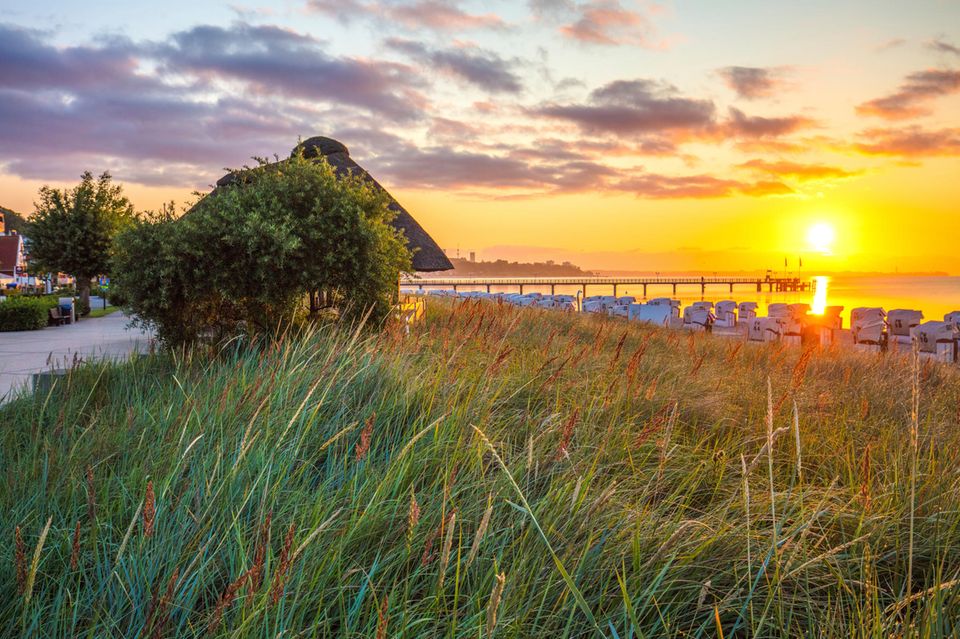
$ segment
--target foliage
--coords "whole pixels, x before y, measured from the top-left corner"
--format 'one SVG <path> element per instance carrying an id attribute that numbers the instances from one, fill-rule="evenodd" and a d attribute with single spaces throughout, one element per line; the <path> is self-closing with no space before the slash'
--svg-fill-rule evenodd
<path id="1" fill-rule="evenodd" d="M 910 358 L 734 342 L 597 318 L 471 302 L 431 302 L 423 325 L 373 335 L 325 326 L 258 347 L 174 351 L 121 365 L 98 364 L 75 370 L 48 396 L 26 397 L 0 410 L 0 536 L 11 550 L 0 564 L 0 636 L 20 636 L 655 637 L 949 637 L 957 634 L 960 508 L 956 469 L 960 466 L 960 373 L 943 365 L 924 365 L 920 371 L 916 535 L 909 538 Z M 48 520 L 31 590 L 18 593 L 14 540 L 19 526 L 25 578 Z M 906 576 L 909 554 L 914 557 L 911 591 Z"/>
<path id="2" fill-rule="evenodd" d="M 294 156 L 287 162 L 244 170 L 237 184 L 221 187 L 201 200 L 189 213 L 175 220 L 169 208 L 150 219 L 143 219 L 120 237 L 112 285 L 136 316 L 155 326 L 161 339 L 173 345 L 205 336 L 221 337 L 242 331 L 259 332 L 271 330 L 301 313 L 307 293 L 320 289 L 351 318 L 370 312 L 377 321 L 388 313 L 399 273 L 410 268 L 410 257 L 402 236 L 389 224 L 395 214 L 387 206 L 388 196 L 357 178 L 338 178 L 331 165 Z"/>
<path id="3" fill-rule="evenodd" d="M 9 296 L 6 301 L 0 303 L 0 332 L 36 330 L 46 327 L 48 323 L 49 310 L 57 305 L 57 300 L 53 297 L 39 297 L 23 295 Z"/>
<path id="4" fill-rule="evenodd" d="M 109 272 L 114 238 L 133 218 L 133 206 L 123 194 L 121 186 L 113 183 L 111 175 L 106 171 L 96 179 L 88 170 L 81 177 L 80 183 L 72 189 L 57 189 L 45 186 L 40 189 L 38 202 L 27 226 L 26 233 L 30 239 L 30 271 L 34 273 L 47 272 L 62 272 L 75 276 L 80 299 L 79 310 L 89 310 L 90 279 Z"/>
<path id="5" fill-rule="evenodd" d="M 14 230 L 19 233 L 23 234 L 28 222 L 21 215 L 10 209 L 0 206 L 0 213 L 4 215 L 6 230 L 8 232 Z"/>

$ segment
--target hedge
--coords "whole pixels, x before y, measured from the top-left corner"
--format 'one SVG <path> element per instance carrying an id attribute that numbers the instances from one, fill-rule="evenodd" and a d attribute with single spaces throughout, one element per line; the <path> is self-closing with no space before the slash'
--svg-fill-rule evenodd
<path id="1" fill-rule="evenodd" d="M 17 296 L 8 298 L 5 302 L 0 302 L 0 332 L 34 330 L 42 329 L 48 325 L 49 310 L 57 305 L 57 298 L 52 296 L 38 297 Z"/>

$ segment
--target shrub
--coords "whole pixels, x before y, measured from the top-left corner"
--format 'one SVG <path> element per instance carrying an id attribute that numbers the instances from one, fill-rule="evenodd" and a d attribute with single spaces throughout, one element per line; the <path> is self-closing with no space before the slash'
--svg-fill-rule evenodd
<path id="1" fill-rule="evenodd" d="M 20 295 L 15 297 L 8 298 L 5 302 L 0 302 L 0 332 L 35 330 L 41 329 L 47 326 L 49 310 L 57 305 L 57 299 L 49 297 L 31 297 Z"/>
<path id="2" fill-rule="evenodd" d="M 302 316 L 307 293 L 322 291 L 324 299 L 348 317 L 357 318 L 369 313 L 375 322 L 388 314 L 399 273 L 410 268 L 410 255 L 401 234 L 389 224 L 394 216 L 385 193 L 354 177 L 342 178 L 324 161 L 309 161 L 297 155 L 286 161 L 245 170 L 235 184 L 221 187 L 201 200 L 187 215 L 175 220 L 170 209 L 140 221 L 117 238 L 112 285 L 134 315 L 155 328 L 160 339 L 169 344 L 189 342 L 203 337 L 220 338 L 241 333 L 263 333 Z"/>

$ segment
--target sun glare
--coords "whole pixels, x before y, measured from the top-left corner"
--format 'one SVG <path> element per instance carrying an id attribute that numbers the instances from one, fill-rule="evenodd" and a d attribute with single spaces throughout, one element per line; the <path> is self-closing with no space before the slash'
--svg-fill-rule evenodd
<path id="1" fill-rule="evenodd" d="M 808 242 L 811 248 L 822 254 L 830 254 L 836 238 L 836 234 L 833 226 L 827 223 L 821 222 L 815 224 L 809 228 L 807 235 Z"/>

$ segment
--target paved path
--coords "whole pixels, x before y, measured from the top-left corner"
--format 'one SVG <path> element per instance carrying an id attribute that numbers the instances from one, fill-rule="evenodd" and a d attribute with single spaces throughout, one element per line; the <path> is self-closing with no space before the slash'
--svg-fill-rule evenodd
<path id="1" fill-rule="evenodd" d="M 0 332 L 0 404 L 7 400 L 12 393 L 29 386 L 32 374 L 48 369 L 69 367 L 77 357 L 85 360 L 98 359 L 122 359 L 134 351 L 145 352 L 149 347 L 151 335 L 135 328 L 128 328 L 129 318 L 118 311 L 102 318 L 84 319 L 74 324 L 57 327 L 49 327 L 38 331 Z"/>

